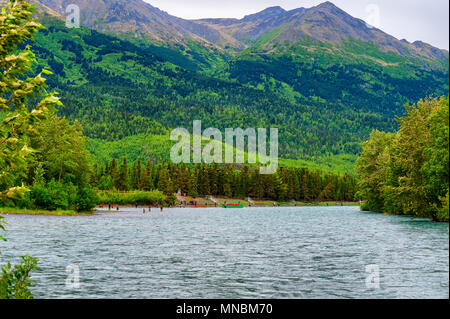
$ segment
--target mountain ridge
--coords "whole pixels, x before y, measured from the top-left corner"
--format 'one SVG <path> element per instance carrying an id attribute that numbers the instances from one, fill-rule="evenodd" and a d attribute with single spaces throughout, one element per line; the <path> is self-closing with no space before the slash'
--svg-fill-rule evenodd
<path id="1" fill-rule="evenodd" d="M 42 15 L 39 20 L 46 28 L 40 31 L 31 45 L 41 68 L 46 67 L 54 73 L 47 78 L 50 89 L 60 92 L 64 107 L 58 110 L 59 115 L 81 123 L 87 137 L 101 141 L 124 141 L 123 147 L 128 150 L 129 145 L 137 143 L 128 154 L 136 160 L 140 148 L 148 149 L 152 146 L 140 146 L 136 138 L 141 135 L 156 134 L 178 127 L 191 127 L 193 120 L 201 118 L 205 127 L 278 127 L 280 131 L 280 156 L 285 159 L 318 161 L 329 156 L 349 156 L 354 159 L 372 130 L 394 131 L 396 124 L 393 116 L 401 116 L 407 103 L 412 104 L 425 97 L 448 95 L 448 58 L 441 63 L 432 59 L 404 57 L 392 52 L 384 53 L 376 44 L 353 39 L 335 45 L 306 38 L 295 44 L 286 44 L 282 37 L 291 35 L 290 27 L 307 19 L 321 21 L 329 19 L 330 25 L 337 26 L 335 20 L 340 18 L 360 25 L 364 22 L 345 15 L 328 2 L 313 10 L 299 9 L 289 11 L 275 7 L 242 19 L 210 20 L 206 23 L 233 28 L 238 22 L 250 27 L 242 32 L 255 32 L 254 40 L 250 40 L 246 48 L 237 50 L 224 47 L 223 52 L 216 49 L 217 45 L 204 39 L 198 41 L 180 34 L 179 41 L 172 44 L 108 32 L 105 25 L 98 31 L 93 27 L 67 28 L 61 15 L 58 20 Z M 98 4 L 110 8 L 105 20 L 115 24 L 117 19 L 129 16 L 130 11 L 114 13 L 124 6 L 110 6 L 121 1 L 115 0 L 99 0 Z M 420 41 L 413 43 L 417 50 L 424 50 L 425 54 L 433 48 Z M 271 30 L 258 37 L 261 26 Z M 168 17 L 161 11 L 155 11 L 155 17 Z M 92 22 L 105 15 L 96 12 Z M 311 32 L 318 29 L 310 25 Z M 168 21 L 161 21 L 160 28 Z M 184 22 L 176 19 L 172 23 Z M 132 0 L 135 4 L 143 1 Z M 84 0 L 85 6 L 91 2 Z"/>
<path id="2" fill-rule="evenodd" d="M 202 19 L 196 21 L 224 32 L 233 35 L 236 39 L 249 45 L 268 32 L 277 28 L 282 28 L 272 42 L 273 47 L 273 42 L 280 43 L 287 41 L 294 43 L 304 39 L 311 39 L 321 42 L 326 42 L 338 45 L 349 38 L 374 43 L 380 46 L 381 50 L 387 52 L 391 51 L 403 56 L 413 55 L 430 58 L 444 59 L 449 57 L 449 52 L 419 41 L 411 43 L 405 40 L 400 40 L 376 28 L 371 27 L 364 21 L 353 17 L 330 2 L 325 2 L 317 6 L 309 8 L 300 8 L 287 11 L 280 7 L 274 7 L 268 8 L 258 13 L 247 16 L 240 20 Z M 224 24 L 223 20 L 229 22 Z"/>
<path id="3" fill-rule="evenodd" d="M 241 19 L 208 19 L 188 20 L 174 16 L 153 6 L 149 3 L 142 0 L 33 0 L 43 5 L 43 11 L 57 12 L 60 16 L 65 16 L 65 8 L 70 4 L 75 4 L 79 6 L 81 11 L 81 23 L 89 28 L 102 32 L 107 32 L 117 34 L 126 34 L 165 45 L 176 44 L 186 44 L 192 41 L 199 43 L 207 47 L 213 47 L 220 50 L 231 49 L 236 53 L 250 47 L 268 34 L 272 35 L 271 40 L 265 43 L 265 49 L 270 50 L 277 44 L 288 41 L 293 44 L 308 40 L 329 43 L 339 46 L 344 42 L 350 39 L 360 40 L 377 44 L 382 52 L 393 52 L 402 56 L 413 56 L 421 58 L 442 60 L 449 58 L 449 52 L 420 41 L 410 43 L 405 40 L 400 40 L 378 29 L 371 27 L 364 21 L 351 16 L 331 2 L 327 1 L 311 8 L 299 8 L 291 10 L 286 10 L 279 6 L 270 7 L 256 13 L 248 15 Z"/>

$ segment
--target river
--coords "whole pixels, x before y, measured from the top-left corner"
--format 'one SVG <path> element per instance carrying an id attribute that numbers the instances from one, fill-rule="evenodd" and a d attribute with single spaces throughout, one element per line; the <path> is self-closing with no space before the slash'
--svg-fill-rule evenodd
<path id="1" fill-rule="evenodd" d="M 7 260 L 16 262 L 26 253 L 39 258 L 40 269 L 32 275 L 36 283 L 32 290 L 36 298 L 299 298 L 306 299 L 331 298 L 449 298 L 449 224 L 432 222 L 427 220 L 365 212 L 360 212 L 358 207 L 298 207 L 294 208 L 196 209 L 165 209 L 163 213 L 142 214 L 142 209 L 121 213 L 97 213 L 92 216 L 67 217 L 6 215 L 8 243 L 0 243 L 0 265 Z M 79 287 L 73 284 L 73 273 L 79 270 Z"/>

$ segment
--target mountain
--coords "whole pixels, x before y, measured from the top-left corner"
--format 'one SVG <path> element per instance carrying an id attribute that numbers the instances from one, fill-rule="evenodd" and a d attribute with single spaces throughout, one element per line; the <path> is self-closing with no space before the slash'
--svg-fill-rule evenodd
<path id="1" fill-rule="evenodd" d="M 428 59 L 448 59 L 448 51 L 435 48 L 430 45 L 420 42 L 409 43 L 398 39 L 368 25 L 363 21 L 353 17 L 330 2 L 326 2 L 311 8 L 301 8 L 287 11 L 280 7 L 272 7 L 255 14 L 249 15 L 240 20 L 236 19 L 207 19 L 192 21 L 173 16 L 141 0 L 38 0 L 38 2 L 64 16 L 65 10 L 69 4 L 75 4 L 79 6 L 81 11 L 81 23 L 85 26 L 98 31 L 119 34 L 127 34 L 135 37 L 139 37 L 165 44 L 186 43 L 193 41 L 222 48 L 232 48 L 239 51 L 252 45 L 259 40 L 265 40 L 264 46 L 268 49 L 272 49 L 275 43 L 296 43 L 306 40 L 311 40 L 339 45 L 349 40 L 358 40 L 375 44 L 384 52 L 394 52 L 403 56 L 416 56 Z"/>
<path id="2" fill-rule="evenodd" d="M 41 21 L 47 28 L 38 34 L 32 46 L 41 67 L 46 66 L 55 73 L 47 78 L 51 89 L 60 92 L 64 105 L 59 114 L 82 124 L 86 135 L 91 139 L 92 153 L 107 149 L 109 154 L 98 158 L 128 154 L 131 162 L 139 156 L 161 160 L 160 155 L 149 155 L 152 149 L 167 150 L 169 130 L 178 127 L 191 127 L 193 119 L 201 119 L 205 127 L 227 128 L 232 127 L 278 127 L 280 131 L 280 155 L 289 166 L 307 162 L 350 171 L 355 157 L 361 151 L 361 142 L 367 139 L 372 130 L 394 131 L 398 126 L 393 117 L 402 115 L 405 103 L 413 103 L 428 96 L 449 95 L 448 53 L 421 42 L 410 43 L 398 40 L 353 18 L 330 3 L 307 9 L 303 8 L 287 11 L 277 6 L 240 19 L 210 19 L 190 21 L 171 16 L 139 0 L 122 1 L 114 0 L 87 1 L 39 0 L 44 6 Z M 78 3 L 81 9 L 83 28 L 70 30 L 64 26 L 65 5 L 70 2 Z"/>
<path id="3" fill-rule="evenodd" d="M 42 3 L 37 0 L 30 0 L 30 2 L 33 2 L 38 4 L 39 6 L 39 11 L 42 13 L 44 13 L 57 19 L 62 20 L 64 19 L 64 17 L 56 11 Z M 11 1 L 7 0 L 0 0 L 0 7 L 2 7 L 9 3 Z"/>
<path id="4" fill-rule="evenodd" d="M 189 41 L 194 41 L 202 43 L 206 45 L 214 43 L 235 43 L 233 39 L 210 27 L 187 20 L 175 17 L 141 0 L 39 0 L 40 3 L 55 10 L 61 15 L 65 15 L 65 11 L 68 5 L 75 4 L 79 6 L 81 14 L 81 24 L 87 27 L 98 31 L 119 34 L 128 34 L 132 36 L 145 38 L 149 40 L 164 43 L 186 43 Z"/>
<path id="5" fill-rule="evenodd" d="M 448 51 L 437 49 L 422 43 L 410 43 L 396 39 L 380 30 L 372 27 L 363 21 L 353 17 L 330 2 L 326 2 L 308 9 L 302 8 L 287 11 L 280 7 L 272 7 L 255 14 L 249 15 L 240 20 L 234 19 L 211 19 L 197 20 L 196 22 L 230 35 L 238 41 L 249 47 L 263 37 L 268 37 L 264 44 L 268 49 L 273 48 L 274 43 L 296 43 L 306 40 L 311 40 L 339 45 L 351 39 L 369 42 L 379 46 L 383 52 L 394 52 L 403 56 L 417 56 L 434 59 L 441 59 L 448 58 Z"/>

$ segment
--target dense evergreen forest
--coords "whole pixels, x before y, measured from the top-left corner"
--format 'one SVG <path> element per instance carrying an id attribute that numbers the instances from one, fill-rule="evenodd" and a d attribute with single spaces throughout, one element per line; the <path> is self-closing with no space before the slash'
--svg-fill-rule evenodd
<path id="1" fill-rule="evenodd" d="M 133 165 L 129 165 L 126 158 L 120 162 L 115 159 L 108 163 L 101 163 L 95 164 L 90 179 L 92 186 L 105 191 L 111 190 L 128 191 L 145 191 L 158 190 L 169 196 L 176 192 L 193 197 L 210 195 L 217 196 L 224 196 L 232 198 L 244 198 L 249 197 L 257 199 L 266 199 L 274 201 L 353 201 L 354 197 L 356 182 L 354 178 L 348 174 L 343 175 L 327 174 L 302 168 L 281 168 L 273 175 L 261 175 L 258 167 L 210 164 L 200 164 L 189 167 L 183 164 L 177 165 L 170 163 L 155 164 L 149 161 L 144 165 L 140 159 Z"/>
<path id="2" fill-rule="evenodd" d="M 386 62 L 386 67 L 360 55 L 362 43 L 347 43 L 344 51 L 334 55 L 327 54 L 328 46 L 318 43 L 303 43 L 299 45 L 279 45 L 274 53 L 268 54 L 255 47 L 235 56 L 193 45 L 188 48 L 181 46 L 162 47 L 145 43 L 139 40 L 102 34 L 86 28 L 66 29 L 62 22 L 47 17 L 43 19 L 47 29 L 41 30 L 32 46 L 37 55 L 40 67 L 47 66 L 55 72 L 47 78 L 50 87 L 60 92 L 63 105 L 57 112 L 71 121 L 77 120 L 82 124 L 84 134 L 97 142 L 130 139 L 127 143 L 117 144 L 130 162 L 135 162 L 139 156 L 145 158 L 145 149 L 153 148 L 150 143 L 136 153 L 129 148 L 132 140 L 138 143 L 143 135 L 151 142 L 167 135 L 168 130 L 177 127 L 191 127 L 193 119 L 201 119 L 206 127 L 227 128 L 246 127 L 278 127 L 280 131 L 280 153 L 282 158 L 315 162 L 328 162 L 323 169 L 331 169 L 335 157 L 350 155 L 349 166 L 361 149 L 361 142 L 368 138 L 372 130 L 393 131 L 395 127 L 395 115 L 402 115 L 402 107 L 408 101 L 412 103 L 425 96 L 448 94 L 448 68 L 424 66 L 418 61 L 380 52 L 376 47 L 364 47 L 368 54 Z M 106 154 L 97 154 L 95 148 L 90 148 L 98 160 L 105 159 Z M 304 50 L 305 45 L 312 46 L 315 50 Z M 160 162 L 166 158 L 155 158 Z"/>
<path id="3" fill-rule="evenodd" d="M 399 119 L 400 127 L 397 133 L 386 133 L 375 130 L 371 135 L 370 140 L 363 144 L 363 152 L 356 165 L 357 176 L 359 180 L 357 185 L 358 191 L 357 197 L 366 201 L 362 207 L 367 210 L 389 212 L 430 218 L 449 221 L 449 97 L 443 97 L 439 99 L 428 99 L 417 103 L 417 105 L 407 106 L 406 116 Z"/>

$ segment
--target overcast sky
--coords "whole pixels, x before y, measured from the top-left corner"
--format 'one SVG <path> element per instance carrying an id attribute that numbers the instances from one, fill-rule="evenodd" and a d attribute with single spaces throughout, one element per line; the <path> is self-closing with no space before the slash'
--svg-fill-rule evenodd
<path id="1" fill-rule="evenodd" d="M 449 0 L 332 0 L 333 3 L 353 16 L 360 18 L 390 34 L 400 39 L 406 39 L 411 42 L 421 40 L 443 49 L 449 49 Z M 144 0 L 155 6 L 173 15 L 187 19 L 208 18 L 241 18 L 245 15 L 258 12 L 270 6 L 280 6 L 287 10 L 302 7 L 311 7 L 321 3 L 326 0 Z"/>

